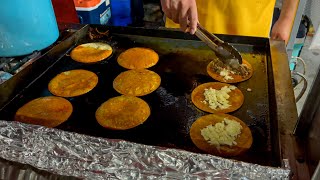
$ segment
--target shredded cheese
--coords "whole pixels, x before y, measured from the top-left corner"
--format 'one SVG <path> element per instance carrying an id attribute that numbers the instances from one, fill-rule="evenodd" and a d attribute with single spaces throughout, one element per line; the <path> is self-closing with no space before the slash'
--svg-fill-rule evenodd
<path id="1" fill-rule="evenodd" d="M 231 74 L 235 74 L 235 72 L 233 71 L 231 71 L 225 68 L 223 68 L 220 72 L 220 76 L 221 76 L 226 80 L 230 80 L 234 79 L 231 75 L 230 77 L 230 72 Z"/>
<path id="2" fill-rule="evenodd" d="M 230 146 L 237 145 L 236 141 L 235 141 L 237 137 L 241 134 L 242 127 L 240 123 L 236 121 L 227 119 L 226 117 L 222 122 L 217 123 L 214 125 L 209 125 L 201 130 L 201 134 L 206 141 L 211 145 L 213 145 L 219 148 L 221 144 L 222 145 L 228 145 Z"/>
<path id="3" fill-rule="evenodd" d="M 89 47 L 100 50 L 112 50 L 112 47 L 109 45 L 105 43 L 102 43 L 99 42 L 95 43 L 88 43 L 80 45 L 80 46 L 85 47 Z"/>
<path id="4" fill-rule="evenodd" d="M 230 107 L 232 105 L 230 105 L 228 100 L 230 96 L 227 94 L 233 90 L 237 89 L 236 88 L 235 86 L 225 86 L 218 90 L 212 88 L 206 89 L 205 88 L 204 94 L 205 100 L 201 102 L 207 105 L 208 103 L 210 108 L 215 110 L 218 109 L 225 109 Z"/>

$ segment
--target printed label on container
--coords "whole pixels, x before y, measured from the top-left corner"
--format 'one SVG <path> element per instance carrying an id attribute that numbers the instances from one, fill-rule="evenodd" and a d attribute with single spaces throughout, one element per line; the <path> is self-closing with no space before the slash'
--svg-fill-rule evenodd
<path id="1" fill-rule="evenodd" d="M 109 20 L 111 17 L 111 10 L 109 6 L 101 15 L 100 13 L 100 24 L 107 24 Z"/>

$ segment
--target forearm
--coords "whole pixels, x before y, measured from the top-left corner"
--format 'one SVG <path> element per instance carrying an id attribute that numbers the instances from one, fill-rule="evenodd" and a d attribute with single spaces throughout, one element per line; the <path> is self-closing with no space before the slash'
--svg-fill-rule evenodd
<path id="1" fill-rule="evenodd" d="M 300 0 L 283 0 L 283 3 L 279 19 L 280 21 L 284 21 L 292 23 L 294 20 L 297 8 L 299 1 Z"/>

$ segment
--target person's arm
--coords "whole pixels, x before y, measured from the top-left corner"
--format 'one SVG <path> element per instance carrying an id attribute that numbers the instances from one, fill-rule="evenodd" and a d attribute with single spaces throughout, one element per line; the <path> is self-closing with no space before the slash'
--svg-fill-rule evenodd
<path id="1" fill-rule="evenodd" d="M 197 26 L 198 18 L 196 2 L 195 0 L 161 0 L 161 3 L 162 9 L 165 15 L 176 23 L 180 24 L 181 29 L 185 32 L 186 32 L 188 28 L 187 28 L 189 25 L 189 30 L 191 34 L 194 34 L 196 30 Z"/>
<path id="2" fill-rule="evenodd" d="M 277 21 L 274 25 L 271 32 L 271 37 L 272 39 L 283 40 L 287 43 L 289 39 L 293 23 L 295 16 L 296 11 L 299 1 L 300 0 L 283 0 L 283 3 L 279 19 Z"/>

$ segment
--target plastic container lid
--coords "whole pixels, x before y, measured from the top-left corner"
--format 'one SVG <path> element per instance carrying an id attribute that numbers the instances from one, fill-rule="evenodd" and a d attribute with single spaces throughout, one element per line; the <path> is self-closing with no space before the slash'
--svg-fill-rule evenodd
<path id="1" fill-rule="evenodd" d="M 76 7 L 80 7 L 87 8 L 94 7 L 100 3 L 102 1 L 100 0 L 74 0 L 74 3 Z"/>

